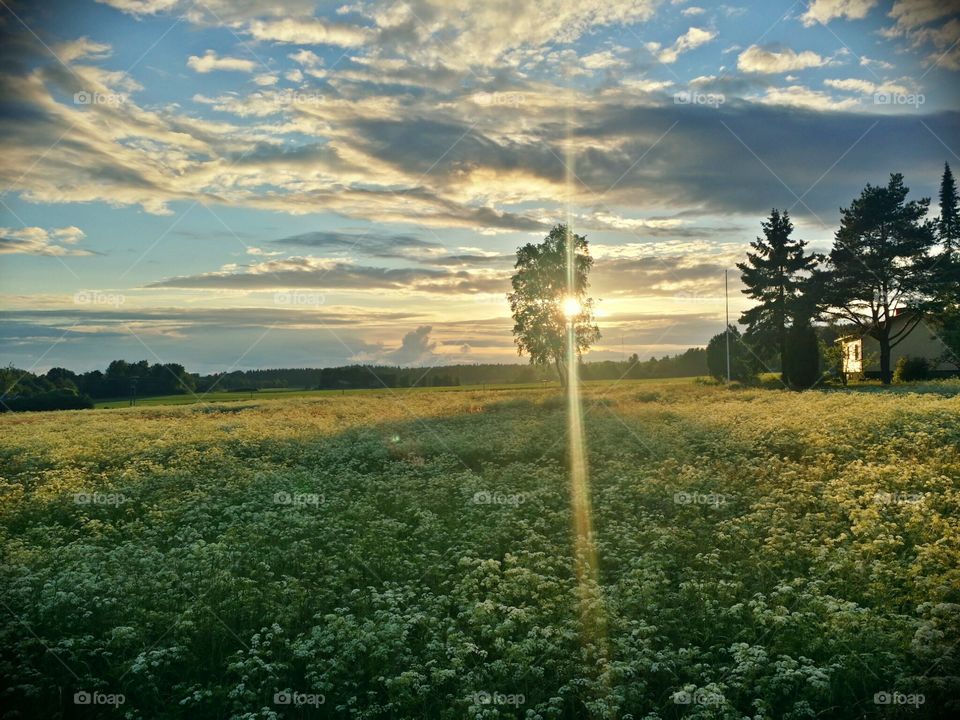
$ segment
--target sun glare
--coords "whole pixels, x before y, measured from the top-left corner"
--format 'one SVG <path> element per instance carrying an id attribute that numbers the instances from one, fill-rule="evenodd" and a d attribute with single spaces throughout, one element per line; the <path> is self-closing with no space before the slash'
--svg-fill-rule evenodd
<path id="1" fill-rule="evenodd" d="M 579 300 L 573 296 L 569 296 L 563 299 L 562 307 L 564 315 L 569 319 L 572 319 L 578 316 L 582 313 L 582 306 Z"/>

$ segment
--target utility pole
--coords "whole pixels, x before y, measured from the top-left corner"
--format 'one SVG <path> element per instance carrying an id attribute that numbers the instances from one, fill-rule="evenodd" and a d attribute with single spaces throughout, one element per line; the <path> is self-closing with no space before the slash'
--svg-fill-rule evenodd
<path id="1" fill-rule="evenodd" d="M 730 355 L 729 320 L 729 305 L 728 282 L 728 271 L 724 270 L 725 286 L 725 329 L 726 351 L 726 367 L 727 383 L 729 384 L 731 380 Z"/>

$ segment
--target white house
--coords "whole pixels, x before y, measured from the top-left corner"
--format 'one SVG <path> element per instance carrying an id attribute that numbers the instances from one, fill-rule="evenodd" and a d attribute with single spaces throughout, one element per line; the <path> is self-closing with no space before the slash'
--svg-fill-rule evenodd
<path id="1" fill-rule="evenodd" d="M 932 376 L 947 376 L 956 374 L 958 369 L 955 364 L 942 361 L 948 350 L 924 318 L 918 321 L 914 313 L 907 311 L 897 313 L 892 319 L 891 335 L 895 338 L 906 326 L 915 325 L 891 350 L 890 370 L 895 371 L 899 358 L 907 356 L 913 358 L 924 357 L 930 362 L 930 371 Z M 842 348 L 843 371 L 846 377 L 880 378 L 880 355 L 878 342 L 874 337 L 851 334 L 836 339 Z"/>

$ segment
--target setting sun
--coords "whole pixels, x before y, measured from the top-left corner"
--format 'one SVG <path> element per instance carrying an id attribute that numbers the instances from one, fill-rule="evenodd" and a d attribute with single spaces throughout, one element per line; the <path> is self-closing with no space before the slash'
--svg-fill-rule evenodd
<path id="1" fill-rule="evenodd" d="M 573 296 L 568 296 L 563 299 L 562 304 L 562 309 L 565 316 L 569 319 L 575 318 L 581 314 L 583 309 L 579 300 Z"/>

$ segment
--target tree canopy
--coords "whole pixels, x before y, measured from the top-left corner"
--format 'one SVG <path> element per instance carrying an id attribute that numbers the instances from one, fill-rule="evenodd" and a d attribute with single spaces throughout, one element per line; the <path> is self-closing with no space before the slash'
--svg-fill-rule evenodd
<path id="1" fill-rule="evenodd" d="M 824 279 L 823 305 L 827 314 L 853 324 L 861 334 L 875 338 L 880 346 L 881 379 L 886 385 L 891 381 L 890 350 L 909 335 L 922 316 L 918 311 L 894 332 L 891 320 L 903 309 L 922 310 L 936 291 L 937 282 L 931 272 L 932 264 L 930 253 L 935 244 L 933 224 L 926 219 L 930 199 L 906 200 L 909 189 L 903 185 L 903 175 L 894 173 L 886 186 L 868 185 L 849 207 L 841 209 L 841 224 L 836 233 Z"/>
<path id="2" fill-rule="evenodd" d="M 530 243 L 517 250 L 511 293 L 507 295 L 514 321 L 513 333 L 520 355 L 527 353 L 532 364 L 554 364 L 562 382 L 565 382 L 566 334 L 568 321 L 573 325 L 577 357 L 581 357 L 601 335 L 593 317 L 593 299 L 586 297 L 593 260 L 590 255 L 586 237 L 576 234 L 565 225 L 559 224 L 553 228 L 541 243 Z M 568 254 L 574 258 L 573 267 L 569 267 Z"/>

